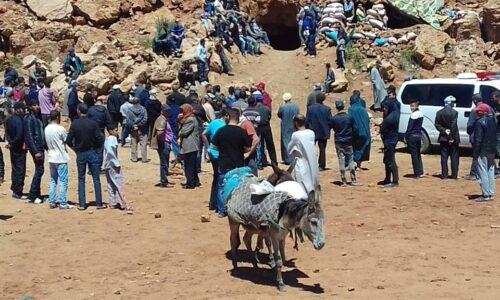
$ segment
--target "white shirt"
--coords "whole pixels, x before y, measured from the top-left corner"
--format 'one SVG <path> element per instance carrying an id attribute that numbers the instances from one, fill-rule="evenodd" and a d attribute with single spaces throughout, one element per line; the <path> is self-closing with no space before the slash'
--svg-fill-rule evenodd
<path id="1" fill-rule="evenodd" d="M 121 166 L 120 162 L 118 158 L 118 141 L 116 137 L 114 136 L 108 136 L 105 141 L 104 146 L 103 161 L 103 165 L 104 169 L 109 169 L 115 167 L 119 167 Z"/>
<path id="2" fill-rule="evenodd" d="M 125 103 L 121 105 L 120 110 L 121 115 L 125 118 L 127 117 L 127 114 L 130 109 L 133 105 L 132 103 L 131 105 L 131 103 L 127 101 L 126 103 L 125 101 Z"/>
<path id="3" fill-rule="evenodd" d="M 65 142 L 67 137 L 67 132 L 65 128 L 60 125 L 56 124 L 49 124 L 45 129 L 45 140 L 47 145 L 48 151 L 48 163 L 64 164 L 69 162 L 69 156 L 67 151 Z"/>
<path id="4" fill-rule="evenodd" d="M 315 133 L 311 130 L 307 129 L 305 130 L 297 131 L 293 133 L 287 150 L 292 159 L 296 161 L 295 167 L 293 171 L 293 174 L 297 182 L 302 183 L 308 194 L 315 189 L 319 184 L 319 169 L 315 144 Z"/>

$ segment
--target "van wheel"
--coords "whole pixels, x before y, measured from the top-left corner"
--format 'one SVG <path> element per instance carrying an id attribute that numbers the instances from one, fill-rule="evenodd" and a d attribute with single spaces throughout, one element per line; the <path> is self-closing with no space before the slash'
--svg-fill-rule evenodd
<path id="1" fill-rule="evenodd" d="M 422 130 L 422 132 L 421 137 L 422 135 L 421 142 L 421 152 L 422 154 L 426 154 L 430 152 L 431 148 L 431 145 L 430 140 L 426 132 Z"/>

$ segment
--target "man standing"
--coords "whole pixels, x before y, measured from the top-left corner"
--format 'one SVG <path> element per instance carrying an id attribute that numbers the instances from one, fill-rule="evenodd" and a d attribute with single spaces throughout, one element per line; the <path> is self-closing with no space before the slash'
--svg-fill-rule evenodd
<path id="1" fill-rule="evenodd" d="M 351 185 L 355 186 L 359 185 L 356 180 L 355 167 L 353 157 L 353 148 L 352 144 L 353 132 L 353 122 L 351 116 L 344 110 L 345 106 L 344 101 L 338 100 L 334 103 L 338 112 L 331 120 L 331 126 L 335 133 L 334 137 L 336 150 L 339 162 L 339 167 L 342 185 L 343 187 L 347 186 L 346 170 L 349 170 L 351 178 Z"/>
<path id="2" fill-rule="evenodd" d="M 497 141 L 496 146 L 496 154 L 500 159 L 500 91 L 497 91 L 493 92 L 492 97 L 494 105 L 494 109 L 497 123 L 496 137 Z M 500 162 L 499 164 L 496 171 L 496 177 L 498 177 L 500 172 Z"/>
<path id="3" fill-rule="evenodd" d="M 441 156 L 441 167 L 442 171 L 441 178 L 445 179 L 449 178 L 454 179 L 458 179 L 459 161 L 459 151 L 460 137 L 457 123 L 458 117 L 458 112 L 453 109 L 456 99 L 454 96 L 448 96 L 444 101 L 445 107 L 437 112 L 435 121 L 435 125 L 440 134 L 438 140 L 440 142 Z M 451 177 L 448 177 L 448 158 L 451 157 Z"/>
<path id="4" fill-rule="evenodd" d="M 381 109 L 381 105 L 387 94 L 384 81 L 381 75 L 379 70 L 380 66 L 380 61 L 376 61 L 375 65 L 371 68 L 370 75 L 370 79 L 372 83 L 373 95 L 374 102 L 373 109 L 374 110 L 376 111 Z"/>
<path id="5" fill-rule="evenodd" d="M 41 81 L 39 83 L 41 89 L 39 90 L 38 97 L 38 101 L 40 106 L 42 121 L 44 128 L 48 124 L 49 120 L 50 113 L 55 109 L 57 101 L 54 91 L 50 89 L 50 82 L 48 81 L 45 82 Z"/>
<path id="6" fill-rule="evenodd" d="M 310 93 L 307 98 L 307 107 L 308 107 L 316 103 L 318 95 L 322 93 L 321 88 L 321 84 L 317 83 L 314 85 L 314 89 L 313 92 Z"/>
<path id="7" fill-rule="evenodd" d="M 317 99 L 317 103 L 309 107 L 307 112 L 306 119 L 307 127 L 314 131 L 317 145 L 318 143 L 319 150 L 319 158 L 318 162 L 320 170 L 322 171 L 326 170 L 326 152 L 327 142 L 330 137 L 330 131 L 331 109 L 327 106 L 323 104 L 326 98 L 324 94 L 320 94 Z"/>
<path id="8" fill-rule="evenodd" d="M 398 107 L 394 101 L 390 101 L 385 103 L 383 107 L 384 113 L 384 117 L 380 131 L 384 147 L 384 154 L 383 161 L 385 165 L 385 179 L 380 184 L 387 188 L 394 188 L 398 186 L 399 182 L 398 166 L 397 166 L 395 154 L 396 154 L 396 148 L 398 141 L 398 134 L 400 114 Z"/>
<path id="9" fill-rule="evenodd" d="M 27 197 L 23 195 L 23 190 L 26 172 L 26 154 L 24 132 L 24 122 L 23 120 L 26 108 L 24 103 L 19 101 L 14 104 L 14 114 L 6 120 L 6 131 L 7 147 L 10 151 L 11 171 L 11 181 L 12 179 L 11 189 L 13 193 L 12 197 L 16 199 L 23 200 L 27 199 Z"/>
<path id="10" fill-rule="evenodd" d="M 279 108 L 278 112 L 278 116 L 281 120 L 281 153 L 283 162 L 288 165 L 291 163 L 291 159 L 288 154 L 289 152 L 287 151 L 292 135 L 296 130 L 294 122 L 294 119 L 296 115 L 300 114 L 300 110 L 297 104 L 291 102 L 293 96 L 289 93 L 285 93 L 283 96 L 284 104 Z"/>
<path id="11" fill-rule="evenodd" d="M 196 52 L 196 56 L 198 64 L 197 66 L 198 68 L 199 80 L 201 84 L 205 84 L 209 82 L 208 75 L 209 71 L 208 58 L 208 54 L 207 50 L 205 46 L 205 39 L 200 39 L 200 43 L 197 47 Z"/>
<path id="12" fill-rule="evenodd" d="M 496 123 L 494 118 L 490 113 L 491 108 L 485 104 L 480 104 L 476 109 L 478 119 L 475 124 L 473 150 L 473 158 L 477 160 L 479 177 L 482 193 L 482 197 L 475 200 L 479 202 L 486 201 L 491 201 L 495 199 L 495 163 L 496 141 Z"/>
<path id="13" fill-rule="evenodd" d="M 126 119 L 129 111 L 132 106 L 134 105 L 129 102 L 135 97 L 133 95 L 129 95 L 130 98 L 125 101 L 125 103 L 121 105 L 120 110 L 121 117 L 123 121 L 121 136 L 121 146 L 124 147 L 126 143 L 126 141 L 129 136 L 131 129 L 131 128 L 127 123 Z"/>
<path id="14" fill-rule="evenodd" d="M 361 164 L 365 161 L 369 161 L 370 157 L 371 139 L 370 118 L 366 110 L 366 104 L 364 100 L 360 98 L 360 92 L 356 90 L 353 94 L 350 99 L 350 107 L 348 112 L 352 119 L 353 123 L 353 140 L 354 160 L 357 164 L 357 168 L 361 169 Z"/>
<path id="15" fill-rule="evenodd" d="M 74 121 L 73 120 L 77 118 L 77 108 L 80 103 L 81 103 L 78 97 L 78 82 L 74 80 L 70 82 L 70 89 L 71 89 L 68 95 L 67 108 L 68 106 L 68 115 L 71 121 L 72 122 Z"/>
<path id="16" fill-rule="evenodd" d="M 179 85 L 176 83 L 175 82 L 172 86 L 172 92 L 167 98 L 167 104 L 172 105 L 174 104 L 179 107 L 182 105 L 186 103 L 186 96 L 179 92 Z"/>
<path id="17" fill-rule="evenodd" d="M 292 172 L 297 182 L 302 183 L 307 193 L 313 192 L 319 184 L 319 169 L 316 150 L 315 147 L 315 136 L 313 131 L 309 129 L 306 129 L 306 117 L 301 114 L 297 114 L 294 118 L 294 124 L 297 131 L 294 132 L 288 145 L 287 151 L 291 161 L 296 163 Z"/>
<path id="18" fill-rule="evenodd" d="M 98 125 L 102 135 L 105 136 L 105 129 L 111 130 L 114 126 L 112 124 L 111 118 L 107 109 L 103 104 L 101 98 L 98 98 L 94 106 L 90 107 L 87 114 L 88 119 L 95 121 Z M 99 160 L 99 166 L 102 170 L 103 156 L 103 145 L 101 145 L 101 148 L 97 149 Z"/>
<path id="19" fill-rule="evenodd" d="M 256 109 L 260 115 L 260 120 L 258 128 L 258 132 L 260 136 L 260 147 L 256 150 L 261 152 L 257 155 L 260 157 L 260 166 L 263 167 L 267 166 L 268 164 L 265 152 L 266 147 L 268 152 L 270 159 L 272 163 L 277 164 L 277 158 L 275 146 L 270 122 L 272 117 L 272 112 L 270 108 L 262 102 L 257 99 L 257 104 Z"/>
<path id="20" fill-rule="evenodd" d="M 25 142 L 32 157 L 35 166 L 35 170 L 32 181 L 28 198 L 31 203 L 37 204 L 41 204 L 43 201 L 41 194 L 41 180 L 44 173 L 44 152 L 46 148 L 43 124 L 39 117 L 40 115 L 40 107 L 37 100 L 31 100 L 29 104 L 29 113 L 24 120 Z"/>
<path id="21" fill-rule="evenodd" d="M 160 164 L 160 183 L 155 186 L 165 188 L 172 188 L 173 186 L 168 182 L 169 164 L 169 160 L 174 134 L 167 120 L 168 120 L 170 112 L 170 107 L 166 104 L 161 105 L 161 114 L 156 120 L 153 127 L 151 142 L 151 148 L 157 150 L 159 156 Z"/>
<path id="22" fill-rule="evenodd" d="M 405 139 L 409 150 L 411 155 L 412 163 L 414 174 L 414 178 L 418 179 L 424 177 L 424 173 L 422 160 L 420 151 L 421 147 L 422 131 L 422 126 L 424 117 L 422 113 L 419 109 L 419 102 L 416 100 L 412 100 L 410 106 L 412 113 L 410 116 L 405 135 Z"/>
<path id="23" fill-rule="evenodd" d="M 76 152 L 77 157 L 78 179 L 78 197 L 79 199 L 78 210 L 86 210 L 85 182 L 86 168 L 89 167 L 93 179 L 95 199 L 97 209 L 103 209 L 107 207 L 102 202 L 102 194 L 100 178 L 99 159 L 97 152 L 98 149 L 102 149 L 104 141 L 104 137 L 101 132 L 97 123 L 87 118 L 88 107 L 83 103 L 78 106 L 78 117 L 71 125 L 66 143 Z"/>
<path id="24" fill-rule="evenodd" d="M 5 164 L 3 156 L 3 153 L 1 147 L 0 148 L 0 186 L 2 185 L 4 181 L 5 171 Z"/>
<path id="25" fill-rule="evenodd" d="M 58 183 L 60 183 L 59 206 L 60 209 L 71 209 L 74 207 L 67 203 L 68 170 L 69 155 L 67 151 L 65 143 L 67 138 L 67 132 L 65 128 L 60 125 L 60 114 L 56 109 L 50 113 L 50 122 L 45 129 L 45 138 L 48 150 L 47 155 L 50 168 L 50 189 L 48 202 L 52 210 L 58 206 L 56 202 L 57 198 L 57 189 Z"/>
<path id="26" fill-rule="evenodd" d="M 272 111 L 272 100 L 269 94 L 266 90 L 266 85 L 264 82 L 260 82 L 257 86 L 257 90 L 261 93 L 263 97 L 262 104 L 268 108 L 269 108 L 270 111 Z"/>
<path id="27" fill-rule="evenodd" d="M 122 116 L 120 112 L 120 109 L 122 105 L 126 102 L 126 100 L 120 89 L 120 85 L 119 84 L 115 84 L 112 89 L 112 91 L 108 97 L 107 104 L 107 109 L 111 118 L 112 122 L 115 126 L 122 123 Z"/>
<path id="28" fill-rule="evenodd" d="M 223 218 L 226 214 L 226 203 L 223 203 L 221 195 L 223 188 L 223 183 L 226 173 L 234 169 L 246 166 L 244 154 L 251 151 L 252 141 L 244 129 L 238 126 L 240 115 L 239 111 L 236 109 L 230 109 L 227 116 L 224 118 L 227 125 L 219 129 L 212 140 L 215 150 L 219 150 L 219 180 L 218 215 Z"/>
<path id="29" fill-rule="evenodd" d="M 134 105 L 128 111 L 126 120 L 127 124 L 131 130 L 131 161 L 135 163 L 138 161 L 137 151 L 139 143 L 141 148 L 141 159 L 144 164 L 150 161 L 147 158 L 147 139 L 148 133 L 147 112 L 145 108 L 138 102 L 140 102 L 138 98 L 134 98 L 129 102 Z"/>

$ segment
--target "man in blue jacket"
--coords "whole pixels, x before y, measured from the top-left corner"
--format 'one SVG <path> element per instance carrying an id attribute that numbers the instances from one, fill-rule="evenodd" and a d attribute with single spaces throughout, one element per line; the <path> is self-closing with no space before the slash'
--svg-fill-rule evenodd
<path id="1" fill-rule="evenodd" d="M 23 118 L 25 114 L 25 104 L 19 101 L 14 104 L 14 114 L 6 120 L 6 133 L 7 147 L 10 151 L 11 171 L 11 189 L 13 193 L 12 197 L 16 199 L 23 200 L 27 199 L 27 197 L 23 195 L 23 191 L 26 172 L 26 151 L 24 147 L 24 123 Z"/>
<path id="2" fill-rule="evenodd" d="M 306 122 L 308 129 L 314 130 L 316 143 L 318 144 L 319 150 L 319 158 L 318 162 L 320 170 L 322 171 L 326 170 L 326 152 L 327 142 L 330 137 L 330 131 L 331 109 L 327 106 L 323 104 L 326 98 L 325 94 L 320 94 L 317 98 L 317 103 L 309 106 L 306 117 Z"/>
<path id="3" fill-rule="evenodd" d="M 32 181 L 28 197 L 28 200 L 32 203 L 37 204 L 41 204 L 43 201 L 41 194 L 41 180 L 44 173 L 44 152 L 46 148 L 44 133 L 44 127 L 41 119 L 40 118 L 40 108 L 38 100 L 31 100 L 28 107 L 29 113 L 24 120 L 24 132 L 25 142 L 32 157 L 35 166 L 35 170 Z"/>
<path id="4" fill-rule="evenodd" d="M 491 201 L 495 199 L 495 165 L 496 143 L 496 123 L 493 115 L 490 114 L 491 107 L 483 103 L 476 108 L 476 113 L 478 117 L 477 121 L 475 123 L 473 148 L 473 159 L 477 160 L 478 165 L 477 166 L 481 189 L 483 196 L 474 200 L 480 202 L 487 201 Z"/>
<path id="5" fill-rule="evenodd" d="M 341 176 L 342 186 L 347 186 L 346 174 L 346 170 L 349 170 L 351 177 L 351 183 L 354 187 L 358 185 L 355 172 L 355 166 L 353 156 L 353 119 L 345 110 L 345 106 L 344 101 L 339 100 L 334 103 L 338 112 L 331 120 L 331 126 L 335 133 L 334 137 L 336 150 L 339 161 L 339 168 Z"/>

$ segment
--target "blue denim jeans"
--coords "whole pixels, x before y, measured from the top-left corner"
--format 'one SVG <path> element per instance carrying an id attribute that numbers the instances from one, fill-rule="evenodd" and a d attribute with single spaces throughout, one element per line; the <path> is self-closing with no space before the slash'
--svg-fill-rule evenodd
<path id="1" fill-rule="evenodd" d="M 478 171 L 482 193 L 484 197 L 495 197 L 495 164 L 494 155 L 490 155 L 488 156 L 479 156 L 477 160 L 478 164 Z"/>
<path id="2" fill-rule="evenodd" d="M 213 210 L 218 211 L 218 202 L 219 195 L 218 191 L 219 179 L 219 170 L 218 164 L 219 166 L 218 158 L 216 158 L 212 155 L 210 153 L 210 161 L 212 165 L 213 171 L 213 182 L 212 180 L 210 199 L 209 206 L 209 210 Z"/>
<path id="3" fill-rule="evenodd" d="M 171 149 L 171 145 L 166 143 L 164 143 L 164 145 L 159 147 L 158 151 L 160 162 L 160 181 L 163 185 L 168 183 L 168 177 L 169 161 Z"/>
<path id="4" fill-rule="evenodd" d="M 68 163 L 50 163 L 50 190 L 48 202 L 52 204 L 55 204 L 57 197 L 57 188 L 59 182 L 60 186 L 59 199 L 60 205 L 67 205 L 67 197 L 68 175 Z"/>
<path id="5" fill-rule="evenodd" d="M 84 152 L 77 152 L 77 158 L 78 180 L 78 189 L 79 207 L 86 207 L 85 184 L 86 168 L 88 166 L 93 178 L 95 201 L 96 206 L 102 206 L 102 195 L 100 178 L 100 174 L 99 159 L 96 150 L 92 150 Z"/>
<path id="6" fill-rule="evenodd" d="M 223 197 L 224 185 L 224 179 L 227 172 L 219 168 L 218 173 L 219 173 L 218 178 L 218 186 L 217 209 L 219 216 L 226 216 L 226 204 L 227 204 Z"/>

